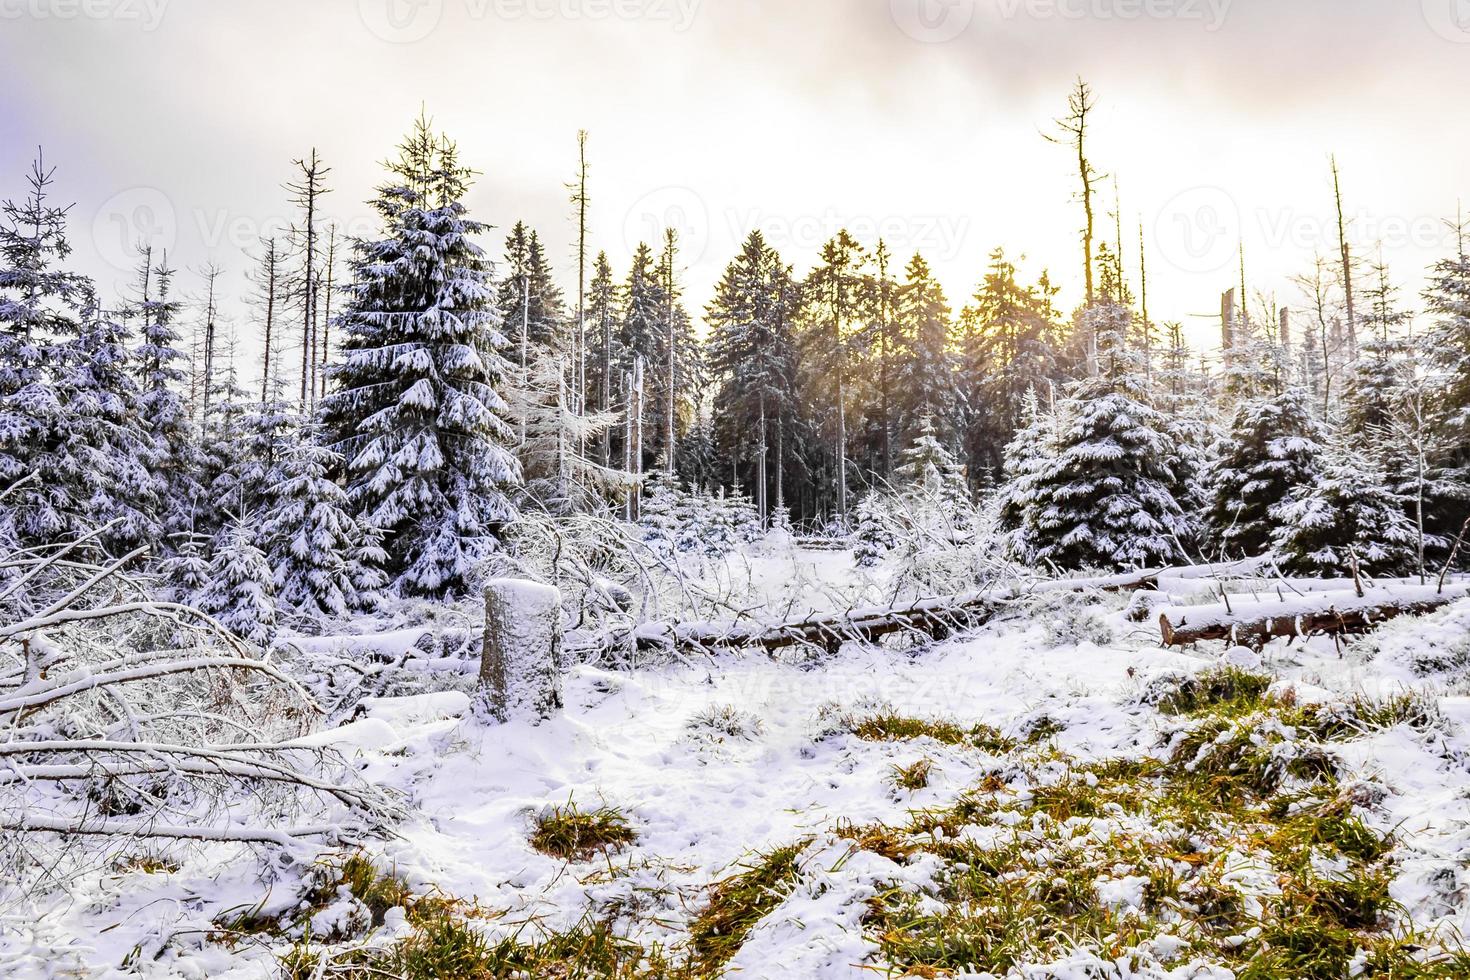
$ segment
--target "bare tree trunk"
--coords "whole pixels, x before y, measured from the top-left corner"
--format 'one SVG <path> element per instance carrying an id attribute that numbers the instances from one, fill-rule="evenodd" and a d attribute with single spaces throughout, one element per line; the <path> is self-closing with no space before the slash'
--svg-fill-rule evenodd
<path id="1" fill-rule="evenodd" d="M 757 464 L 757 488 L 756 498 L 763 528 L 766 525 L 768 516 L 767 499 L 767 458 L 766 415 L 764 391 L 760 396 L 760 413 Z"/>
<path id="2" fill-rule="evenodd" d="M 267 403 L 271 369 L 272 339 L 275 313 L 278 266 L 278 256 L 275 239 L 271 239 L 267 244 L 266 262 L 266 316 L 264 330 L 263 374 L 262 378 L 261 401 L 262 407 Z"/>
<path id="3" fill-rule="evenodd" d="M 1334 155 L 1331 159 L 1331 164 L 1337 213 L 1347 325 L 1347 341 L 1349 352 L 1349 360 L 1355 359 L 1357 352 L 1356 323 L 1354 300 L 1351 252 L 1346 235 L 1346 226 L 1338 166 Z"/>
<path id="4" fill-rule="evenodd" d="M 1088 117 L 1096 105 L 1091 88 L 1079 77 L 1068 100 L 1068 115 L 1056 121 L 1062 137 L 1047 137 L 1051 142 L 1069 145 L 1075 149 L 1085 221 L 1083 237 L 1084 249 L 1084 278 L 1087 304 L 1092 305 L 1095 297 L 1095 286 L 1093 262 L 1093 251 L 1095 235 L 1095 212 L 1093 202 L 1094 186 L 1103 176 L 1095 173 L 1086 155 L 1086 138 Z"/>
<path id="5" fill-rule="evenodd" d="M 325 306 L 322 318 L 322 331 L 320 357 L 320 396 L 325 397 L 327 393 L 327 372 L 331 359 L 330 337 L 332 300 L 334 287 L 335 258 L 336 250 L 336 226 L 329 226 L 328 248 L 325 267 L 325 283 L 323 293 Z"/>

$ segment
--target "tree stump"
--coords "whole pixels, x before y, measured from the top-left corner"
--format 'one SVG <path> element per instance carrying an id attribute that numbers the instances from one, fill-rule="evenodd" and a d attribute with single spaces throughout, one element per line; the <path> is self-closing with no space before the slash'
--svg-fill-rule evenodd
<path id="1" fill-rule="evenodd" d="M 547 719 L 563 706 L 560 681 L 561 663 L 561 595 L 555 587 L 516 579 L 496 579 L 485 584 L 485 628 L 480 677 L 481 694 L 492 716 L 502 723 L 519 716 Z"/>

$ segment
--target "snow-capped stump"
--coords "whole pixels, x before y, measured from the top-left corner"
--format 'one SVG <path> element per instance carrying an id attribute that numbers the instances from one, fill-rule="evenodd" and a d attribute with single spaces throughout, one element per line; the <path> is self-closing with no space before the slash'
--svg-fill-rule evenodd
<path id="1" fill-rule="evenodd" d="M 480 678 L 482 691 L 491 715 L 502 723 L 517 714 L 526 713 L 545 720 L 563 706 L 560 682 L 561 594 L 555 587 L 523 580 L 497 579 L 487 583 L 484 590 L 486 619 Z"/>

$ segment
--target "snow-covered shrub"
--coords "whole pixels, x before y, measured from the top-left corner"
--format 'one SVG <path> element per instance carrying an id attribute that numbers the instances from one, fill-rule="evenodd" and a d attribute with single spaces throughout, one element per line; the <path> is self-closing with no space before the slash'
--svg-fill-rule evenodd
<path id="1" fill-rule="evenodd" d="M 878 565 L 888 553 L 899 545 L 891 506 L 882 493 L 874 491 L 866 494 L 859 500 L 855 513 L 856 522 L 851 539 L 856 564 L 861 568 L 872 568 Z"/>
<path id="2" fill-rule="evenodd" d="M 704 741 L 723 741 L 730 739 L 753 742 L 764 730 L 761 721 L 753 714 L 730 705 L 713 705 L 692 716 L 686 723 L 685 728 L 694 739 Z"/>
<path id="3" fill-rule="evenodd" d="M 6 774 L 0 778 L 0 813 L 9 814 L 0 837 L 0 877 L 19 884 L 53 876 L 61 861 L 89 862 L 138 841 L 207 841 L 286 845 L 301 837 L 356 836 L 377 828 L 397 811 L 386 797 L 359 781 L 338 759 L 324 751 L 291 743 L 313 729 L 319 711 L 302 689 L 256 650 L 191 608 L 145 598 L 154 583 L 99 564 L 85 551 L 45 555 L 25 591 L 0 599 L 0 740 L 6 744 Z"/>
<path id="4" fill-rule="evenodd" d="M 1108 646 L 1117 640 L 1115 630 L 1096 607 L 1081 597 L 1063 592 L 1043 603 L 1035 612 L 1040 621 L 1045 642 L 1053 648 L 1089 643 L 1099 646 Z"/>
<path id="5" fill-rule="evenodd" d="M 1391 620 L 1354 643 L 1354 648 L 1368 659 L 1399 666 L 1416 678 L 1436 678 L 1448 683 L 1470 679 L 1470 603 L 1462 602 L 1422 617 L 1407 617 Z"/>

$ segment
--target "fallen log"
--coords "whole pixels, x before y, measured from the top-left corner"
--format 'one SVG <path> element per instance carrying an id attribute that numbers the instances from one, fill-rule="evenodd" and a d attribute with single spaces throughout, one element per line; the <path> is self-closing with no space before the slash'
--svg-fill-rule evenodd
<path id="1" fill-rule="evenodd" d="M 1441 591 L 1435 586 L 1405 586 L 1393 585 L 1366 589 L 1361 596 L 1357 591 L 1322 592 L 1265 599 L 1241 596 L 1214 604 L 1162 609 L 1159 621 L 1164 646 L 1173 647 L 1220 639 L 1236 645 L 1258 647 L 1272 639 L 1329 635 L 1355 635 L 1369 632 L 1385 621 L 1405 615 L 1423 615 L 1466 597 L 1470 591 L 1462 586 Z"/>
<path id="2" fill-rule="evenodd" d="M 927 598 L 896 606 L 863 608 L 831 613 L 816 613 L 786 623 L 678 623 L 654 622 L 567 641 L 569 651 L 586 654 L 606 650 L 634 650 L 646 652 L 671 649 L 695 652 L 737 648 L 758 648 L 769 652 L 802 644 L 834 651 L 846 642 L 875 642 L 890 634 L 907 633 L 937 640 L 985 625 L 1001 609 L 1019 599 L 1051 592 L 1086 591 L 1130 592 L 1155 588 L 1161 575 L 1180 575 L 1193 578 L 1220 572 L 1240 574 L 1256 565 L 1250 562 L 1234 562 L 1188 569 L 1145 570 L 1099 577 L 1066 578 L 1022 583 L 964 594 Z"/>

